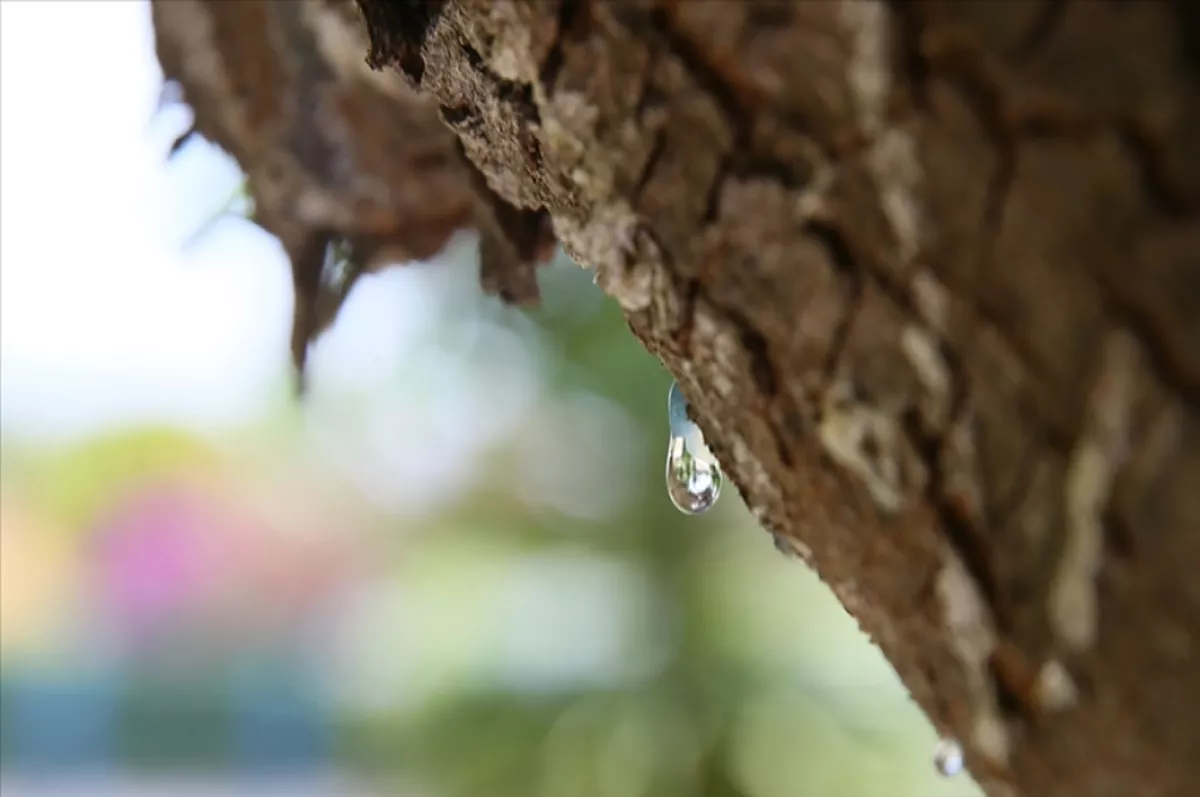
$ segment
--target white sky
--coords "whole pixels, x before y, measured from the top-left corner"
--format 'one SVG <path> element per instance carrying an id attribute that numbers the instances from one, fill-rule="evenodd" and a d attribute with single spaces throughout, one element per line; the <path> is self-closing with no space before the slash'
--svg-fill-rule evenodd
<path id="1" fill-rule="evenodd" d="M 278 394 L 285 379 L 291 300 L 286 262 L 275 240 L 246 223 L 228 219 L 187 250 L 184 241 L 228 197 L 239 181 L 236 165 L 203 143 L 191 146 L 170 166 L 164 156 L 172 136 L 186 125 L 187 111 L 176 108 L 154 120 L 162 78 L 153 50 L 148 4 L 141 2 L 89 2 L 0 2 L 0 350 L 0 431 L 25 437 L 73 436 L 128 422 L 160 421 L 209 428 L 254 418 Z M 409 332 L 429 322 L 427 278 L 394 270 L 386 280 L 397 290 L 357 292 L 335 335 L 321 349 L 337 348 L 334 369 L 353 381 L 382 357 L 395 357 Z"/>

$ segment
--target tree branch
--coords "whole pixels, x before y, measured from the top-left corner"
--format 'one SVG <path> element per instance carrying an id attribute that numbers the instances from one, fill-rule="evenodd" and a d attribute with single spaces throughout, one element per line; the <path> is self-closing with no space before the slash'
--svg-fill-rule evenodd
<path id="1" fill-rule="evenodd" d="M 1200 145 L 1196 15 L 1185 2 L 751 2 L 468 0 L 406 4 L 361 0 L 374 62 L 430 96 L 490 191 L 515 208 L 548 213 L 559 242 L 623 308 L 634 332 L 679 380 L 707 440 L 766 529 L 790 538 L 887 655 L 915 699 L 942 731 L 962 741 L 971 771 L 991 795 L 1185 795 L 1200 781 L 1200 728 L 1189 708 L 1200 704 L 1200 532 Z"/>
<path id="2" fill-rule="evenodd" d="M 714 450 L 765 527 L 800 540 L 814 566 L 880 645 L 934 723 L 964 741 L 972 771 L 993 794 L 1184 794 L 1200 777 L 1189 750 L 1200 749 L 1200 730 L 1180 705 L 1199 704 L 1200 598 L 1189 585 L 1200 557 L 1196 406 L 1200 377 L 1200 239 L 1195 222 L 1200 158 L 1185 129 L 1197 111 L 1195 74 L 1183 62 L 1170 6 L 923 4 L 491 3 L 447 2 L 423 39 L 423 88 L 447 111 L 469 107 L 475 121 L 455 128 L 469 156 L 510 203 L 549 210 L 560 242 L 624 308 L 635 333 L 679 379 Z M 1127 537 L 1122 551 L 1109 540 L 1118 528 Z M 375 41 L 397 33 L 375 27 Z"/>

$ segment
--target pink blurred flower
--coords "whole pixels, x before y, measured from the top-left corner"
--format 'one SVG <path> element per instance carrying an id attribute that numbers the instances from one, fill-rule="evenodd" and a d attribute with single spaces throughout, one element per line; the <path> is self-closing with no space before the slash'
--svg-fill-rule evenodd
<path id="1" fill-rule="evenodd" d="M 284 496 L 251 479 L 222 488 L 184 483 L 160 484 L 131 496 L 96 531 L 95 569 L 102 610 L 127 640 L 136 644 L 157 638 L 201 635 L 206 642 L 244 644 L 247 638 L 266 639 L 300 629 L 318 607 L 355 575 L 361 537 L 330 526 L 337 520 L 315 500 L 297 512 L 296 504 L 306 500 L 302 490 Z M 281 508 L 279 514 L 261 511 L 262 506 Z"/>
<path id="2" fill-rule="evenodd" d="M 214 589 L 220 576 L 214 542 L 214 531 L 223 521 L 218 512 L 182 486 L 161 485 L 135 495 L 124 503 L 95 530 L 95 565 L 103 608 L 128 632 L 140 636 L 177 621 Z"/>

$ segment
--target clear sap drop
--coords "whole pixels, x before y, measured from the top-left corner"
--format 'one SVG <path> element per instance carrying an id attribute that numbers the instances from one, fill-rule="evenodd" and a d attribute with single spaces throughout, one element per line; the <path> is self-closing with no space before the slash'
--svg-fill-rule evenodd
<path id="1" fill-rule="evenodd" d="M 962 749 L 956 740 L 943 738 L 935 746 L 934 759 L 935 767 L 940 774 L 947 777 L 955 776 L 963 770 L 964 763 Z"/>
<path id="2" fill-rule="evenodd" d="M 719 464 L 708 449 L 698 426 L 688 418 L 686 402 L 676 383 L 672 383 L 668 398 L 668 410 L 670 434 L 666 467 L 666 479 L 668 494 L 673 504 L 682 512 L 689 514 L 699 514 L 711 508 L 719 498 L 723 479 Z"/>

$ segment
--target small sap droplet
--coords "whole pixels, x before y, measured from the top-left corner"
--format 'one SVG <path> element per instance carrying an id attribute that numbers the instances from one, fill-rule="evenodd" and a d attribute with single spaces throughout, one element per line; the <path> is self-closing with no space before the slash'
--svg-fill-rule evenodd
<path id="1" fill-rule="evenodd" d="M 340 292 L 344 286 L 348 275 L 350 264 L 350 259 L 348 248 L 343 241 L 334 241 L 327 244 L 319 278 L 323 287 L 332 292 Z"/>
<path id="2" fill-rule="evenodd" d="M 684 437 L 672 437 L 669 445 L 666 476 L 669 497 L 679 510 L 688 514 L 699 514 L 711 508 L 719 497 L 723 477 L 717 464 L 707 462 L 693 455 Z"/>
<path id="3" fill-rule="evenodd" d="M 942 738 L 936 745 L 934 755 L 934 762 L 937 770 L 942 776 L 951 777 L 957 775 L 963 770 L 964 763 L 962 749 L 955 739 Z"/>
<path id="4" fill-rule="evenodd" d="M 711 508 L 719 498 L 723 478 L 719 464 L 708 449 L 698 426 L 688 418 L 686 402 L 676 383 L 672 383 L 668 398 L 668 409 L 670 432 L 666 469 L 666 479 L 668 494 L 673 504 L 681 511 L 687 514 L 699 514 Z"/>

